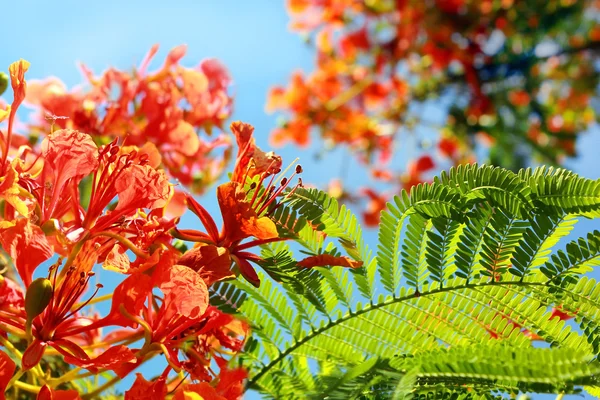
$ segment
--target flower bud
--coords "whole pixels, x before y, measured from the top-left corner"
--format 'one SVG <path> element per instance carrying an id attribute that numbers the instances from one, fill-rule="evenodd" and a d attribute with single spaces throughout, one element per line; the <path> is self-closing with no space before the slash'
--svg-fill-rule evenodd
<path id="1" fill-rule="evenodd" d="M 25 299 L 25 308 L 28 320 L 31 321 L 37 316 L 42 313 L 49 304 L 52 298 L 53 288 L 50 280 L 45 278 L 37 278 L 31 283 L 26 292 Z"/>
<path id="2" fill-rule="evenodd" d="M 173 242 L 173 246 L 179 251 L 182 253 L 185 253 L 188 249 L 188 247 L 185 242 L 182 241 L 178 239 Z"/>
<path id="3" fill-rule="evenodd" d="M 43 223 L 41 227 L 42 231 L 48 236 L 51 236 L 57 234 L 60 230 L 60 225 L 58 220 L 53 218 L 52 218 Z"/>
<path id="4" fill-rule="evenodd" d="M 7 74 L 3 72 L 0 72 L 0 95 L 2 95 L 6 90 L 8 86 L 9 80 L 9 78 Z"/>

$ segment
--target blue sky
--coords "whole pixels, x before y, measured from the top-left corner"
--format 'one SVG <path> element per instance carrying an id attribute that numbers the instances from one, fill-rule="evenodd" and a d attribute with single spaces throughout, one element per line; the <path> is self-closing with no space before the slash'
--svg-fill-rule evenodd
<path id="1" fill-rule="evenodd" d="M 183 43 L 188 44 L 188 52 L 183 64 L 191 66 L 208 57 L 217 57 L 228 67 L 234 79 L 235 109 L 233 118 L 251 123 L 255 126 L 258 144 L 266 150 L 268 132 L 275 127 L 276 117 L 264 114 L 265 95 L 272 85 L 285 83 L 292 72 L 297 69 L 310 70 L 314 55 L 298 35 L 287 31 L 288 20 L 282 0 L 180 0 L 175 2 L 134 0 L 93 2 L 65 0 L 61 1 L 23 0 L 4 3 L 2 11 L 0 69 L 5 71 L 11 62 L 23 58 L 31 62 L 28 78 L 41 78 L 53 75 L 58 76 L 70 87 L 82 81 L 75 61 L 82 61 L 98 74 L 110 65 L 124 70 L 138 64 L 153 43 L 160 43 L 161 49 L 156 59 L 159 64 L 170 48 Z M 302 153 L 291 145 L 279 151 L 288 163 L 299 155 L 304 168 L 306 181 L 324 185 L 339 169 L 344 153 L 338 150 L 325 162 L 314 164 L 312 156 L 318 145 Z M 600 178 L 600 165 L 597 153 L 600 148 L 600 135 L 595 127 L 579 144 L 580 158 L 568 162 L 569 167 L 589 178 Z M 360 174 L 360 168 L 352 161 L 349 165 L 349 181 L 355 185 L 366 183 L 366 178 Z M 213 197 L 210 193 L 203 201 L 209 209 L 217 210 Z M 367 237 L 373 243 L 376 237 L 374 232 Z M 589 223 L 585 225 L 585 232 L 593 225 Z M 186 220 L 186 224 L 194 224 L 194 220 Z"/>

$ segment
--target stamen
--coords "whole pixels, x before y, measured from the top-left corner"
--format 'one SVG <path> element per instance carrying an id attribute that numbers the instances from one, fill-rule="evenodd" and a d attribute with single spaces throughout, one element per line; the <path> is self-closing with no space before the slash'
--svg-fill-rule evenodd
<path id="1" fill-rule="evenodd" d="M 246 180 L 248 176 L 249 170 L 255 167 L 255 162 L 253 158 L 251 158 L 247 166 L 244 176 L 242 180 L 242 186 L 245 185 Z"/>
<path id="2" fill-rule="evenodd" d="M 67 315 L 62 319 L 65 320 L 69 318 L 74 315 L 86 306 L 97 294 L 99 290 L 103 288 L 103 284 L 98 283 L 94 292 L 87 301 L 86 301 L 74 310 L 73 310 Z"/>
<path id="3" fill-rule="evenodd" d="M 271 179 L 265 190 L 259 199 L 256 205 L 258 207 L 263 201 L 265 194 L 269 193 L 270 188 L 271 188 L 277 174 L 278 174 L 280 170 L 279 168 L 277 172 L 271 173 Z M 267 169 L 263 174 L 261 179 L 259 183 L 259 187 L 262 186 L 264 179 L 269 173 L 268 171 L 269 171 L 275 162 L 275 160 L 272 160 Z M 257 190 L 254 194 L 250 204 L 251 207 L 254 207 L 254 202 L 256 198 L 257 192 L 260 190 Z"/>
<path id="4" fill-rule="evenodd" d="M 258 184 L 258 189 L 256 189 L 250 202 L 250 207 L 253 207 L 258 194 L 260 191 L 259 187 L 262 187 L 263 182 L 266 177 L 266 173 L 262 173 L 264 174 L 261 174 L 261 178 Z M 274 177 L 274 175 L 273 175 L 267 187 L 259 199 L 256 205 L 260 204 L 267 190 L 271 187 Z"/>
<path id="5" fill-rule="evenodd" d="M 298 174 L 302 173 L 302 168 L 300 165 L 296 165 L 295 171 L 289 179 L 285 178 L 285 177 L 281 179 L 281 185 L 278 190 L 273 193 L 269 193 L 269 196 L 257 213 L 260 216 L 269 206 L 285 189 L 291 180 Z"/>

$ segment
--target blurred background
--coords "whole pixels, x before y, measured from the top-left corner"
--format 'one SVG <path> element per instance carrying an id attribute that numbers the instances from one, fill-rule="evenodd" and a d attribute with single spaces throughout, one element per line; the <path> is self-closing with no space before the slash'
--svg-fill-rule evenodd
<path id="1" fill-rule="evenodd" d="M 150 71 L 159 67 L 170 49 L 184 43 L 188 49 L 181 65 L 194 66 L 207 57 L 215 57 L 227 67 L 233 80 L 230 90 L 234 98 L 232 120 L 242 120 L 255 126 L 255 137 L 262 150 L 276 150 L 286 165 L 299 156 L 305 183 L 327 189 L 367 217 L 379 211 L 388 197 L 462 161 L 490 162 L 514 169 L 542 164 L 560 164 L 588 178 L 600 179 L 600 135 L 596 120 L 600 109 L 597 97 L 598 42 L 600 33 L 594 30 L 599 18 L 594 2 L 574 1 L 527 2 L 526 10 L 513 11 L 513 1 L 490 1 L 491 12 L 486 12 L 481 2 L 443 1 L 412 9 L 406 20 L 394 21 L 389 6 L 404 7 L 403 2 L 367 1 L 359 11 L 350 7 L 355 1 L 338 1 L 338 10 L 306 10 L 306 2 L 292 1 L 287 9 L 284 0 L 156 1 L 112 1 L 97 2 L 24 0 L 4 3 L 1 33 L 0 71 L 21 57 L 31 62 L 27 80 L 57 76 L 70 88 L 84 81 L 76 62 L 81 62 L 98 75 L 110 66 L 127 71 L 138 65 L 154 43 L 161 45 Z M 200 199 L 210 212 L 218 210 L 212 189 Z M 580 224 L 571 236 L 580 236 L 592 228 L 591 224 Z M 375 243 L 376 231 L 367 231 L 367 240 Z M 183 226 L 193 227 L 196 220 L 183 218 Z M 149 365 L 143 367 L 150 377 L 157 367 Z M 402 26 L 402 37 L 415 39 L 403 44 L 398 26 Z M 27 121 L 27 111 L 21 109 L 20 118 Z M 129 387 L 133 377 L 122 386 Z"/>

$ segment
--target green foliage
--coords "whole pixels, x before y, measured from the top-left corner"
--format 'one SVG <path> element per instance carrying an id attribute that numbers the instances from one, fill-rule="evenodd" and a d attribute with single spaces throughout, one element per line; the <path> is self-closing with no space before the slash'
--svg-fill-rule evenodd
<path id="1" fill-rule="evenodd" d="M 283 226 L 296 226 L 288 221 L 291 214 L 303 222 L 290 231 L 310 254 L 340 254 L 330 238 L 335 238 L 349 256 L 365 264 L 355 271 L 339 268 L 298 269 L 292 248 L 278 243 L 263 246 L 264 269 L 273 279 L 262 273 L 260 289 L 239 280 L 216 287 L 222 303 L 236 303 L 236 311 L 251 324 L 254 334 L 241 361 L 250 372 L 248 387 L 273 398 L 495 398 L 503 393 L 534 392 L 573 393 L 579 384 L 595 386 L 599 366 L 594 357 L 600 349 L 600 287 L 584 273 L 600 263 L 600 232 L 595 231 L 558 249 L 575 224 L 577 216 L 596 218 L 600 212 L 600 181 L 587 180 L 567 171 L 544 168 L 516 173 L 488 166 L 466 165 L 444 173 L 431 184 L 421 184 L 395 198 L 382 213 L 376 257 L 372 257 L 361 236 L 360 227 L 349 210 L 317 190 L 298 190 L 282 206 Z M 556 306 L 574 316 L 576 328 L 551 314 Z M 548 343 L 552 349 L 532 348 L 532 338 Z"/>

